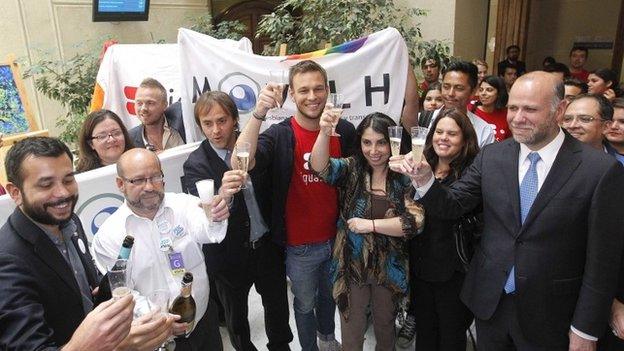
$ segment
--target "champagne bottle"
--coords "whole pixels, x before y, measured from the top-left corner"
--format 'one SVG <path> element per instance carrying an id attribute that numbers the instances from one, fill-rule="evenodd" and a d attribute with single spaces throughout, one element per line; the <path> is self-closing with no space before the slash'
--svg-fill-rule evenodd
<path id="1" fill-rule="evenodd" d="M 99 286 L 98 293 L 95 298 L 94 307 L 98 305 L 103 302 L 112 298 L 112 293 L 110 288 L 110 284 L 107 273 L 101 280 Z M 128 234 L 124 239 L 120 251 L 118 255 L 118 259 L 129 259 L 130 253 L 134 243 L 134 237 Z"/>
<path id="2" fill-rule="evenodd" d="M 190 323 L 186 332 L 188 334 L 193 328 L 196 311 L 196 304 L 194 299 L 191 294 L 193 278 L 193 274 L 189 272 L 186 272 L 183 277 L 181 284 L 181 293 L 174 300 L 170 309 L 170 313 L 180 315 L 181 319 L 177 322 L 184 323 Z"/>

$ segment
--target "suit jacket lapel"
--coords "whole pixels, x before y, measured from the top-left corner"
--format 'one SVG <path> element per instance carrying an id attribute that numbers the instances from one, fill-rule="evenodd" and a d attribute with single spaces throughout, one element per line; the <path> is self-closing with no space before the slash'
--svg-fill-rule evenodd
<path id="1" fill-rule="evenodd" d="M 552 198 L 555 195 L 559 192 L 562 186 L 566 183 L 580 163 L 581 161 L 579 153 L 581 149 L 579 144 L 570 134 L 565 133 L 565 139 L 545 180 L 536 197 L 519 234 L 519 235 L 526 230 Z"/>
<path id="2" fill-rule="evenodd" d="M 518 171 L 519 153 L 520 147 L 519 143 L 513 141 L 508 144 L 508 149 L 503 156 L 502 167 L 503 179 L 505 179 L 505 184 L 507 196 L 509 197 L 511 206 L 511 211 L 510 215 L 513 221 L 505 221 L 511 233 L 518 233 L 518 229 L 520 228 L 520 216 L 519 193 Z"/>
<path id="3" fill-rule="evenodd" d="M 14 231 L 24 239 L 32 244 L 34 248 L 34 252 L 40 257 L 42 261 L 50 267 L 60 278 L 64 282 L 80 297 L 80 291 L 77 282 L 69 265 L 58 250 L 53 243 L 47 236 L 45 232 L 24 215 L 20 209 L 17 207 L 9 219 Z"/>

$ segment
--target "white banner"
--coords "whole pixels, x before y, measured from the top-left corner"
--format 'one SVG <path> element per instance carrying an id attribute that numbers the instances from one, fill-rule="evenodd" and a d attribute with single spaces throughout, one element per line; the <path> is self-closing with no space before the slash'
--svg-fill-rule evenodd
<path id="1" fill-rule="evenodd" d="M 373 112 L 382 112 L 390 116 L 398 122 L 403 105 L 407 75 L 408 59 L 407 47 L 400 33 L 395 28 L 388 28 L 368 36 L 330 48 L 307 54 L 273 57 L 261 56 L 224 46 L 217 39 L 186 29 L 179 29 L 178 38 L 181 78 L 180 92 L 187 136 L 187 140 L 202 140 L 201 131 L 197 128 L 188 128 L 195 125 L 193 110 L 195 101 L 202 92 L 216 90 L 225 92 L 236 102 L 241 119 L 243 126 L 250 116 L 260 90 L 269 81 L 269 70 L 283 70 L 287 73 L 288 68 L 303 59 L 312 59 L 322 65 L 327 71 L 331 91 L 344 94 L 346 105 L 342 116 L 357 126 L 364 116 Z M 276 123 L 294 113 L 295 107 L 289 96 L 284 105 L 284 110 L 278 115 L 269 115 L 267 124 Z"/>
<path id="2" fill-rule="evenodd" d="M 156 79 L 166 88 L 168 95 L 168 105 L 180 100 L 180 73 L 178 44 L 115 44 L 108 48 L 101 62 L 96 80 L 91 107 L 91 111 L 103 108 L 108 109 L 119 115 L 128 129 L 132 128 L 140 123 L 134 111 L 134 100 L 137 87 L 144 78 L 151 77 Z M 249 39 L 243 38 L 237 41 L 227 39 L 221 40 L 215 40 L 222 46 L 227 47 L 233 50 L 252 51 L 252 45 Z M 193 123 L 184 127 L 193 129 L 195 124 Z"/>
<path id="3" fill-rule="evenodd" d="M 111 165 L 75 175 L 79 190 L 79 199 L 74 211 L 81 219 L 87 237 L 90 241 L 101 225 L 123 202 L 123 196 L 118 190 L 115 183 L 116 171 L 116 165 Z M 166 150 L 159 155 L 165 177 L 165 191 L 172 192 L 181 192 L 181 178 L 183 174 L 183 164 L 187 159 L 189 154 L 197 148 L 200 143 L 193 143 Z M 0 226 L 4 224 L 15 208 L 15 204 L 8 195 L 0 196 Z"/>

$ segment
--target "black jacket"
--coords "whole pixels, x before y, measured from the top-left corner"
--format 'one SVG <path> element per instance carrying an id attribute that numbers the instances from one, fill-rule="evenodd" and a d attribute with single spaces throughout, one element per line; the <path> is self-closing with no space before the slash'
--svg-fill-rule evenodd
<path id="1" fill-rule="evenodd" d="M 0 350 L 54 350 L 67 343 L 85 316 L 81 294 L 76 280 L 70 266 L 43 230 L 24 215 L 18 207 L 0 230 L 0 315 Z M 89 284 L 92 289 L 97 286 L 97 274 L 88 250 L 83 255 L 78 246 L 76 248 L 86 272 Z M 87 243 L 80 221 L 74 214 L 73 219 L 77 226 L 77 237 Z"/>
<path id="2" fill-rule="evenodd" d="M 425 211 L 425 225 L 422 234 L 416 236 L 410 240 L 410 270 L 413 276 L 429 282 L 444 282 L 450 280 L 456 271 L 464 272 L 464 269 L 456 251 L 453 228 L 457 220 L 439 218 L 434 212 Z M 441 180 L 441 184 L 448 186 L 454 182 L 455 178 L 452 174 Z"/>
<path id="3" fill-rule="evenodd" d="M 237 272 L 247 263 L 248 251 L 243 246 L 249 241 L 250 231 L 250 223 L 243 193 L 239 191 L 234 197 L 233 203 L 230 209 L 230 214 L 226 236 L 221 243 L 209 244 L 203 244 L 206 265 L 209 275 L 224 271 Z M 208 140 L 204 140 L 195 151 L 191 153 L 183 166 L 184 172 L 182 179 L 182 190 L 190 194 L 197 195 L 196 182 L 203 179 L 213 179 L 215 190 L 220 188 L 224 172 L 229 170 L 228 166 L 217 154 L 210 144 Z M 255 190 L 260 183 L 252 176 Z"/>
<path id="4" fill-rule="evenodd" d="M 283 121 L 270 127 L 259 136 L 255 159 L 255 166 L 253 171 L 266 177 L 270 184 L 257 191 L 259 205 L 265 218 L 269 218 L 268 224 L 272 235 L 272 240 L 280 246 L 286 246 L 285 210 L 288 191 L 290 184 L 293 169 L 295 140 L 290 117 Z M 336 129 L 340 136 L 341 154 L 343 158 L 351 155 L 355 146 L 355 129 L 352 123 L 340 119 Z"/>

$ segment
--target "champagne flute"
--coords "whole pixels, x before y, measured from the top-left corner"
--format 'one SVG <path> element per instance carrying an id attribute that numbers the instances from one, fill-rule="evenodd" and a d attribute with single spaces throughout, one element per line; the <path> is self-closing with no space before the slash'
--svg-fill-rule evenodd
<path id="1" fill-rule="evenodd" d="M 423 152 L 426 139 L 429 129 L 424 127 L 411 127 L 412 147 L 412 156 L 413 160 L 417 163 L 421 160 Z"/>
<path id="2" fill-rule="evenodd" d="M 278 84 L 280 88 L 280 98 L 283 100 L 280 102 L 278 102 L 278 107 L 274 108 L 274 110 L 282 110 L 284 95 L 284 91 L 286 83 L 286 75 L 284 70 L 269 70 L 269 82 L 272 82 Z"/>
<path id="3" fill-rule="evenodd" d="M 201 204 L 206 216 L 211 223 L 212 217 L 211 211 L 212 207 L 212 203 L 214 196 L 214 181 L 211 179 L 204 179 L 206 180 L 201 180 L 195 183 L 199 198 L 200 198 Z"/>
<path id="4" fill-rule="evenodd" d="M 400 149 L 402 137 L 403 128 L 400 126 L 390 126 L 389 128 L 388 126 L 390 145 L 391 143 L 392 156 L 399 156 L 400 154 Z"/>
<path id="5" fill-rule="evenodd" d="M 153 312 L 155 317 L 166 316 L 168 315 L 168 312 L 170 295 L 169 291 L 164 289 L 157 289 L 149 294 L 147 298 L 148 300 L 148 304 L 150 308 L 150 312 Z M 175 341 L 173 337 L 171 337 L 161 345 L 158 349 L 160 351 L 167 351 L 175 349 Z"/>
<path id="6" fill-rule="evenodd" d="M 338 116 L 333 124 L 331 136 L 341 137 L 340 136 L 340 134 L 336 133 L 336 127 L 340 118 L 342 114 L 342 110 L 344 102 L 344 96 L 343 94 L 335 93 L 330 93 L 329 98 L 330 102 L 333 106 L 333 107 L 331 111 L 332 113 Z"/>
<path id="7" fill-rule="evenodd" d="M 127 266 L 128 260 L 124 259 L 117 259 L 108 273 L 108 277 L 112 294 L 113 299 L 117 300 L 131 293 L 130 289 L 127 283 Z"/>
<path id="8" fill-rule="evenodd" d="M 238 160 L 240 168 L 246 175 L 245 179 L 239 189 L 246 189 L 247 174 L 248 170 L 250 153 L 250 148 L 251 146 L 249 142 L 239 142 L 236 146 L 236 156 Z"/>

